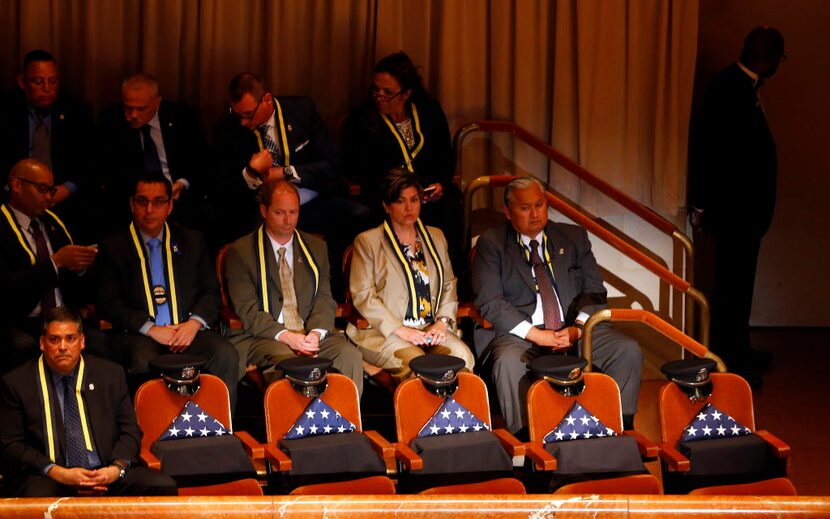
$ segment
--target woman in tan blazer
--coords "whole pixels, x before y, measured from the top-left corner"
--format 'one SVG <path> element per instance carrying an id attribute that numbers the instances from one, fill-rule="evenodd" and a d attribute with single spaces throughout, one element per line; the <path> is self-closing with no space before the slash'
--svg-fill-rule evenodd
<path id="1" fill-rule="evenodd" d="M 446 239 L 439 229 L 422 225 L 419 217 L 424 191 L 413 175 L 396 170 L 385 178 L 383 188 L 383 206 L 387 216 L 383 225 L 359 234 L 355 241 L 350 276 L 350 288 L 354 306 L 371 325 L 370 329 L 358 329 L 350 324 L 346 333 L 358 346 L 366 362 L 389 371 L 397 384 L 411 376 L 410 360 L 426 353 L 448 354 L 464 359 L 467 369 L 473 370 L 474 358 L 468 347 L 457 337 L 455 324 L 457 305 L 456 281 L 448 256 Z"/>

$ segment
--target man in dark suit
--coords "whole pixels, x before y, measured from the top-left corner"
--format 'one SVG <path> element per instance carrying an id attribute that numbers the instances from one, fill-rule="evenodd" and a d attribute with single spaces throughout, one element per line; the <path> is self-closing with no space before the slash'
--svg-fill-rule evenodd
<path id="1" fill-rule="evenodd" d="M 363 374 L 361 354 L 334 326 L 336 304 L 331 295 L 329 283 L 329 267 L 325 241 L 295 229 L 300 211 L 299 194 L 295 185 L 284 180 L 267 182 L 262 188 L 260 210 L 264 223 L 255 231 L 236 241 L 228 251 L 225 263 L 225 277 L 233 308 L 243 322 L 244 332 L 230 338 L 239 352 L 239 374 L 243 375 L 248 364 L 264 369 L 267 378 L 273 380 L 279 375 L 273 369 L 280 361 L 297 355 L 318 356 L 332 359 L 334 367 L 341 373 L 351 378 L 362 393 Z"/>
<path id="2" fill-rule="evenodd" d="M 231 114 L 217 129 L 215 143 L 218 155 L 217 178 L 214 188 L 225 212 L 220 223 L 224 240 L 231 241 L 253 230 L 259 224 L 256 191 L 265 181 L 287 179 L 299 189 L 302 210 L 297 227 L 305 231 L 324 235 L 331 252 L 331 263 L 337 265 L 344 251 L 358 233 L 369 226 L 369 211 L 363 204 L 335 195 L 333 190 L 339 179 L 335 161 L 335 144 L 310 98 L 300 97 L 275 97 L 266 88 L 261 78 L 253 73 L 242 73 L 233 78 L 230 85 Z M 340 271 L 335 269 L 335 280 L 340 279 Z"/>
<path id="3" fill-rule="evenodd" d="M 206 171 L 209 163 L 207 145 L 200 127 L 197 112 L 182 104 L 163 99 L 159 94 L 158 80 L 150 74 L 139 73 L 126 78 L 122 85 L 122 103 L 103 112 L 98 119 L 98 148 L 102 155 L 101 180 L 111 206 L 107 211 L 109 223 L 117 230 L 129 222 L 130 215 L 123 200 L 127 199 L 136 179 L 146 171 L 161 172 L 173 185 L 174 210 L 170 220 L 195 228 L 202 225 L 200 218 L 200 198 L 207 184 Z"/>
<path id="4" fill-rule="evenodd" d="M 759 90 L 763 83 L 774 74 L 785 55 L 783 37 L 776 29 L 764 26 L 752 30 L 745 39 L 740 58 L 717 75 L 705 91 L 699 135 L 699 152 L 695 154 L 692 170 L 691 201 L 693 208 L 690 216 L 693 227 L 712 232 L 714 240 L 714 282 L 711 300 L 711 349 L 724 359 L 730 369 L 744 375 L 754 385 L 762 382 L 754 368 L 771 360 L 770 354 L 751 349 L 749 327 L 757 263 L 761 240 L 768 230 L 772 220 L 776 196 L 777 150 L 761 103 Z"/>
<path id="5" fill-rule="evenodd" d="M 478 240 L 472 279 L 476 305 L 495 329 L 488 334 L 478 332 L 475 343 L 482 362 L 491 366 L 499 402 L 509 431 L 517 432 L 527 424 L 525 398 L 528 386 L 527 363 L 540 354 L 564 352 L 575 345 L 579 346 L 583 325 L 593 312 L 607 307 L 606 291 L 586 231 L 576 226 L 549 221 L 547 203 L 541 183 L 534 178 L 525 177 L 512 181 L 505 190 L 505 213 L 509 221 L 482 234 Z M 593 363 L 616 381 L 620 388 L 624 420 L 630 429 L 636 409 L 642 366 L 642 354 L 636 341 L 616 331 L 608 323 L 602 323 L 593 331 Z"/>
<path id="6" fill-rule="evenodd" d="M 40 359 L 32 360 L 3 377 L 0 389 L 0 455 L 5 486 L 12 496 L 34 497 L 89 495 L 176 495 L 176 484 L 171 478 L 148 468 L 135 466 L 139 454 L 141 433 L 136 422 L 123 370 L 111 362 L 80 354 L 85 347 L 82 323 L 77 315 L 62 306 L 49 311 L 45 318 L 40 344 Z"/>
<path id="7" fill-rule="evenodd" d="M 34 50 L 26 54 L 20 73 L 17 78 L 18 87 L 9 93 L 0 105 L 0 142 L 4 143 L 0 149 L 0 171 L 7 171 L 21 159 L 32 157 L 47 165 L 54 175 L 57 189 L 52 200 L 52 205 L 58 213 L 79 231 L 83 229 L 87 221 L 85 205 L 80 202 L 79 197 L 88 186 L 88 173 L 93 162 L 94 150 L 92 139 L 92 116 L 89 108 L 65 96 L 60 94 L 60 76 L 57 64 L 53 56 L 45 50 Z"/>
<path id="8" fill-rule="evenodd" d="M 10 170 L 8 183 L 9 191 L 8 202 L 0 206 L 0 281 L 4 289 L 4 295 L 0 300 L 0 341 L 4 348 L 4 360 L 0 368 L 0 372 L 5 372 L 36 355 L 42 315 L 55 306 L 64 305 L 77 308 L 83 299 L 80 285 L 85 269 L 91 265 L 97 252 L 95 248 L 75 245 L 67 228 L 57 215 L 48 210 L 57 190 L 54 184 L 52 174 L 46 165 L 34 159 L 23 159 Z"/>
<path id="9" fill-rule="evenodd" d="M 218 282 L 201 233 L 165 222 L 172 209 L 172 185 L 159 173 L 148 173 L 136 181 L 130 204 L 134 219 L 128 228 L 109 237 L 102 242 L 96 270 L 99 295 L 97 308 L 102 317 L 112 322 L 114 331 L 123 331 L 117 341 L 127 361 L 128 375 L 148 373 L 150 360 L 158 354 L 187 352 L 207 358 L 206 369 L 226 382 L 233 403 L 238 382 L 236 350 L 220 335 L 209 328 L 217 319 L 220 306 Z"/>

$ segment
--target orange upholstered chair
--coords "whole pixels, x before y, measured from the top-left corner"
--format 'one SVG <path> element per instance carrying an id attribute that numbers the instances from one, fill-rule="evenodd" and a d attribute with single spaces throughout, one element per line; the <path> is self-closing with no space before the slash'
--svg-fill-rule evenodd
<path id="1" fill-rule="evenodd" d="M 542 380 L 534 382 L 529 389 L 527 397 L 529 434 L 530 441 L 527 445 L 527 454 L 537 470 L 557 473 L 557 459 L 543 447 L 544 436 L 556 427 L 576 402 L 589 411 L 608 427 L 635 439 L 641 456 L 654 458 L 658 451 L 657 446 L 635 431 L 623 431 L 620 395 L 616 382 L 609 376 L 601 373 L 588 372 L 583 374 L 584 390 L 577 396 L 566 396 L 556 391 L 549 382 Z M 660 493 L 660 484 L 654 476 L 645 474 L 623 476 L 619 478 L 592 480 L 567 485 L 576 493 L 589 492 L 597 493 L 612 487 L 626 488 L 626 492 L 612 492 L 645 494 Z M 576 439 L 571 442 L 589 441 Z M 590 490 L 593 484 L 597 490 Z"/>
<path id="2" fill-rule="evenodd" d="M 264 446 L 265 458 L 271 465 L 272 470 L 289 474 L 294 464 L 288 454 L 279 448 L 278 442 L 282 440 L 312 400 L 296 391 L 286 378 L 270 384 L 265 394 L 264 401 L 266 424 L 267 445 Z M 335 373 L 327 373 L 327 389 L 318 397 L 356 427 L 354 434 L 362 434 L 368 441 L 373 451 L 381 459 L 387 473 L 396 473 L 395 451 L 393 445 L 375 431 L 363 431 L 362 425 L 357 387 L 352 380 L 343 375 Z M 329 485 L 326 492 L 320 487 L 322 493 L 333 494 L 352 494 L 363 488 L 369 493 L 373 493 L 380 488 L 375 478 L 367 481 L 349 481 L 342 485 Z M 308 493 L 305 489 L 295 488 L 293 492 Z M 348 474 L 344 474 L 343 478 L 348 478 Z"/>
<path id="3" fill-rule="evenodd" d="M 526 494 L 526 490 L 523 484 L 518 479 L 512 478 L 499 478 L 488 481 L 464 484 L 433 487 L 419 493 L 425 495 L 446 494 Z"/>
<path id="4" fill-rule="evenodd" d="M 774 478 L 752 483 L 705 487 L 696 489 L 688 493 L 691 495 L 719 495 L 742 496 L 796 496 L 797 494 L 795 487 L 789 479 L 783 478 Z"/>
<path id="5" fill-rule="evenodd" d="M 152 446 L 161 435 L 169 428 L 170 424 L 189 400 L 201 407 L 205 412 L 218 420 L 241 441 L 243 447 L 251 459 L 262 459 L 264 453 L 260 445 L 246 431 L 233 431 L 228 390 L 223 381 L 217 377 L 209 374 L 201 374 L 199 378 L 200 388 L 194 395 L 188 396 L 179 395 L 168 389 L 166 383 L 160 378 L 147 381 L 139 387 L 134 398 L 136 417 L 143 434 L 141 441 L 141 457 L 150 468 L 161 469 L 161 462 L 151 451 Z M 240 480 L 218 485 L 199 486 L 180 490 L 180 495 L 237 495 L 243 492 L 247 495 L 262 495 L 261 488 L 255 479 L 245 478 L 249 480 Z"/>
<path id="6" fill-rule="evenodd" d="M 704 406 L 708 403 L 725 413 L 750 430 L 766 443 L 771 460 L 778 460 L 783 472 L 788 472 L 790 447 L 771 433 L 763 430 L 756 430 L 751 389 L 748 383 L 740 376 L 730 373 L 711 373 L 712 393 L 705 401 L 693 402 L 686 393 L 674 383 L 668 381 L 662 388 L 659 395 L 659 410 L 661 433 L 660 457 L 664 467 L 664 485 L 673 473 L 690 473 L 694 469 L 689 459 L 680 452 L 677 447 L 684 430 Z M 720 486 L 718 492 L 727 488 Z M 775 488 L 774 484 L 767 488 Z M 765 488 L 760 484 L 759 489 Z M 724 465 L 728 463 L 724 458 Z"/>
<path id="7" fill-rule="evenodd" d="M 313 484 L 297 487 L 289 493 L 292 495 L 392 495 L 396 493 L 394 482 L 386 476 L 372 476 L 369 477 L 346 481 L 329 483 Z"/>
<path id="8" fill-rule="evenodd" d="M 420 379 L 414 378 L 405 381 L 398 386 L 393 397 L 397 429 L 397 441 L 395 445 L 395 451 L 402 468 L 410 474 L 416 474 L 424 469 L 424 460 L 411 447 L 413 440 L 417 439 L 420 430 L 433 416 L 445 400 L 426 389 Z M 452 396 L 454 400 L 492 428 L 487 387 L 482 379 L 472 373 L 460 372 L 457 379 L 457 388 Z M 510 458 L 525 455 L 525 446 L 507 431 L 503 429 L 496 429 L 491 431 Z M 465 436 L 462 434 L 453 434 L 442 438 Z M 494 483 L 494 488 L 499 487 L 500 483 Z"/>

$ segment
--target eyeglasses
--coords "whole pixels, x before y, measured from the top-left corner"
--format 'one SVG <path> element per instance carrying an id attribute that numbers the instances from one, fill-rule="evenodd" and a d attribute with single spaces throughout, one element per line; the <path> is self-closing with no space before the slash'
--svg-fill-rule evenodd
<path id="1" fill-rule="evenodd" d="M 40 87 L 47 83 L 51 87 L 57 86 L 60 81 L 59 77 L 54 76 L 49 78 L 37 77 L 32 78 L 28 77 L 25 77 L 25 80 L 31 85 Z"/>
<path id="2" fill-rule="evenodd" d="M 246 119 L 248 120 L 253 119 L 261 104 L 266 94 L 263 94 L 259 99 L 254 109 L 250 111 L 243 113 L 239 113 L 234 111 L 232 107 L 229 107 L 229 115 L 232 117 L 241 121 Z"/>
<path id="3" fill-rule="evenodd" d="M 382 89 L 375 85 L 372 85 L 369 90 L 370 95 L 376 99 L 386 101 L 390 101 L 399 96 L 403 93 L 403 89 L 393 94 L 391 91 Z"/>
<path id="4" fill-rule="evenodd" d="M 58 188 L 56 186 L 38 182 L 33 181 L 20 177 L 15 176 L 14 178 L 20 181 L 30 185 L 34 186 L 38 192 L 42 195 L 46 195 L 47 193 L 53 197 L 56 193 Z"/>
<path id="5" fill-rule="evenodd" d="M 150 199 L 143 197 L 139 197 L 132 199 L 135 204 L 143 209 L 150 207 L 154 207 L 158 208 L 162 207 L 166 205 L 170 202 L 171 198 L 162 198 Z"/>

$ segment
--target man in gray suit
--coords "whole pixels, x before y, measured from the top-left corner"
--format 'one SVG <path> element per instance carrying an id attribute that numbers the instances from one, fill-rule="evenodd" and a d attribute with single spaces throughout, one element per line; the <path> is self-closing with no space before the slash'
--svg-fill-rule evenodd
<path id="1" fill-rule="evenodd" d="M 363 371 L 361 354 L 334 327 L 336 304 L 331 295 L 329 263 L 325 241 L 295 229 L 300 209 L 299 192 L 293 184 L 283 179 L 266 183 L 261 188 L 259 209 L 264 222 L 258 229 L 233 243 L 226 256 L 224 273 L 233 308 L 243 322 L 244 332 L 228 339 L 236 346 L 240 360 L 240 376 L 244 375 L 247 365 L 255 365 L 263 370 L 269 383 L 279 375 L 274 368 L 281 360 L 299 355 L 316 356 L 332 359 L 334 368 L 352 379 L 362 394 Z"/>
<path id="2" fill-rule="evenodd" d="M 494 332 L 476 334 L 476 345 L 481 362 L 491 367 L 499 402 L 509 431 L 516 433 L 527 424 L 525 398 L 528 386 L 527 365 L 531 359 L 541 354 L 563 353 L 575 345 L 580 346 L 583 325 L 590 315 L 607 305 L 606 291 L 586 231 L 580 227 L 549 221 L 547 203 L 541 183 L 534 178 L 524 177 L 511 182 L 504 192 L 505 214 L 509 221 L 482 234 L 478 240 L 472 278 L 476 304 L 485 318 L 493 324 Z M 607 322 L 595 327 L 593 339 L 593 364 L 616 380 L 621 392 L 623 413 L 627 428 L 631 428 L 636 410 L 642 366 L 642 354 L 636 341 L 616 331 Z"/>

